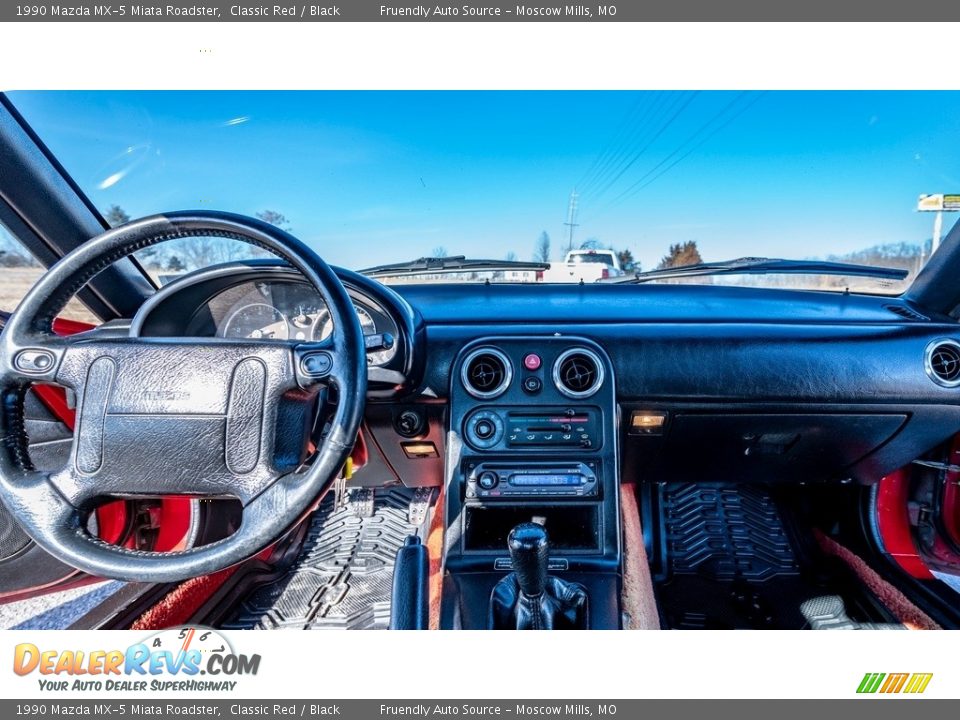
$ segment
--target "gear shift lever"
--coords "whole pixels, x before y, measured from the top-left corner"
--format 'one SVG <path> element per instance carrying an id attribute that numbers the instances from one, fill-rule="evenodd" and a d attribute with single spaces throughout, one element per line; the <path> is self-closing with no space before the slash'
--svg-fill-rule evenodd
<path id="1" fill-rule="evenodd" d="M 548 535 L 544 527 L 538 524 L 530 522 L 521 524 L 513 528 L 508 537 L 508 546 L 516 579 L 521 593 L 530 598 L 538 597 L 543 594 L 547 580 L 549 545 Z"/>
<path id="2" fill-rule="evenodd" d="M 557 577 L 548 575 L 549 543 L 547 531 L 543 526 L 535 523 L 521 523 L 510 532 L 507 543 L 514 571 L 498 582 L 491 593 L 490 610 L 490 627 L 494 629 L 588 629 L 588 600 L 585 588 L 581 585 L 564 581 Z"/>

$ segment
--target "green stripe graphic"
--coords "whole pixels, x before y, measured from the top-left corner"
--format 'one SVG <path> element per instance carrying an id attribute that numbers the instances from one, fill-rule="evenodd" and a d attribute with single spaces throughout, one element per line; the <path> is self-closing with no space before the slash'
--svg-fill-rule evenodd
<path id="1" fill-rule="evenodd" d="M 857 689 L 856 693 L 864 693 L 868 694 L 877 692 L 886 674 L 884 673 L 866 673 Z"/>

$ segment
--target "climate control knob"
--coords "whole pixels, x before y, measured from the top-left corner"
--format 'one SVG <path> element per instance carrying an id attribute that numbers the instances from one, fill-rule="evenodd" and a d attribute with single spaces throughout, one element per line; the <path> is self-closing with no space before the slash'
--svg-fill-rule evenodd
<path id="1" fill-rule="evenodd" d="M 496 412 L 489 410 L 480 410 L 469 416 L 465 423 L 465 436 L 468 443 L 474 448 L 483 450 L 492 448 L 503 439 L 505 427 L 503 419 Z"/>
<path id="2" fill-rule="evenodd" d="M 486 440 L 493 436 L 497 429 L 491 421 L 484 419 L 477 422 L 474 428 L 477 437 L 482 440 Z"/>

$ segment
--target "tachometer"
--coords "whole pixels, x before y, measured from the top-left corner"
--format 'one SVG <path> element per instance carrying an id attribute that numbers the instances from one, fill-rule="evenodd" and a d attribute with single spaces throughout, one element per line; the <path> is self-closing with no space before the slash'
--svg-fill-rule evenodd
<path id="1" fill-rule="evenodd" d="M 370 313 L 360 306 L 354 305 L 364 335 L 375 334 L 377 331 L 376 323 Z M 333 323 L 328 314 L 326 314 L 318 321 L 314 339 L 318 340 L 326 339 L 331 333 L 333 329 Z"/>
<path id="2" fill-rule="evenodd" d="M 287 319 L 281 312 L 271 305 L 264 303 L 252 303 L 239 308 L 228 317 L 223 326 L 222 336 L 226 338 L 241 338 L 285 340 L 289 338 L 289 329 Z"/>

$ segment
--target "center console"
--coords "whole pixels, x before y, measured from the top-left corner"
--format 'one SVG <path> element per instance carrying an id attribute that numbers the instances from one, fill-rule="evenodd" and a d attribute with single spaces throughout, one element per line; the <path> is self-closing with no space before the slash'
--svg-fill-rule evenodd
<path id="1" fill-rule="evenodd" d="M 532 522 L 543 527 L 550 538 L 546 569 L 557 579 L 584 587 L 589 597 L 590 628 L 619 627 L 619 585 L 620 549 L 617 426 L 613 371 L 604 349 L 586 338 L 549 336 L 491 338 L 465 347 L 457 357 L 452 374 L 446 466 L 445 586 L 442 623 L 447 627 L 480 628 L 489 626 L 490 591 L 514 569 L 507 543 L 513 529 Z"/>

